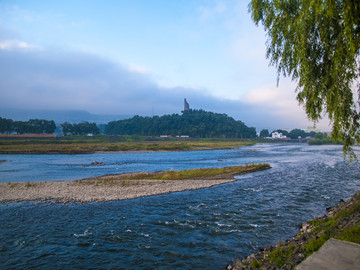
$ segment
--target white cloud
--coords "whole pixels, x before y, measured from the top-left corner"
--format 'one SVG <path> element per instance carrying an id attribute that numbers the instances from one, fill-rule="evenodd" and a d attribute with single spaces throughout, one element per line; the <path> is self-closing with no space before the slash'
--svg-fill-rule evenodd
<path id="1" fill-rule="evenodd" d="M 17 40 L 3 40 L 1 41 L 0 42 L 0 49 L 3 50 L 40 50 L 41 48 L 41 47 L 34 45 L 32 45 L 23 41 Z"/>
<path id="2" fill-rule="evenodd" d="M 257 35 L 253 35 L 249 34 L 250 35 L 245 36 L 234 41 L 233 42 L 230 47 L 230 53 L 234 60 L 238 61 L 239 63 L 243 63 L 250 60 L 254 62 L 262 64 L 265 62 L 265 68 L 267 66 L 266 62 L 269 62 L 266 58 L 266 54 L 265 39 L 261 38 Z"/>
<path id="3" fill-rule="evenodd" d="M 242 100 L 247 103 L 256 105 L 260 105 L 265 103 L 269 104 L 270 103 L 276 102 L 279 96 L 280 96 L 279 89 L 272 89 L 269 87 L 265 86 L 261 86 L 261 87 L 253 89 L 245 94 L 243 95 Z"/>
<path id="4" fill-rule="evenodd" d="M 142 74 L 144 74 L 145 75 L 150 73 L 150 71 L 145 67 L 139 65 L 133 64 L 129 64 L 129 70 L 132 71 Z"/>
<path id="5" fill-rule="evenodd" d="M 22 20 L 27 23 L 31 23 L 35 21 L 39 18 L 39 15 L 37 15 L 29 10 L 23 9 L 16 5 L 6 10 L 7 12 L 8 13 L 18 20 Z"/>
<path id="6" fill-rule="evenodd" d="M 242 99 L 245 103 L 269 109 L 272 114 L 280 116 L 305 116 L 305 112 L 296 99 L 296 95 L 295 90 L 296 86 L 295 83 L 288 79 L 284 79 L 280 81 L 279 87 L 274 84 L 263 84 L 257 87 L 252 89 L 243 95 Z"/>
<path id="7" fill-rule="evenodd" d="M 217 15 L 221 14 L 225 12 L 227 8 L 224 2 L 218 0 L 218 1 L 215 2 L 215 5 L 211 6 L 200 6 L 198 9 L 198 11 L 200 15 L 200 19 L 205 21 L 211 19 Z"/>
<path id="8" fill-rule="evenodd" d="M 6 89 L 0 92 L 0 106 L 4 108 L 43 109 L 79 109 L 101 114 L 151 115 L 154 111 L 156 115 L 179 113 L 183 110 L 183 99 L 186 97 L 192 109 L 201 109 L 221 113 L 225 113 L 250 126 L 273 129 L 284 128 L 306 127 L 310 125 L 306 119 L 305 114 L 297 104 L 294 97 L 293 88 L 283 86 L 279 88 L 263 85 L 256 88 L 244 95 L 241 101 L 237 100 L 220 99 L 210 95 L 206 89 L 187 87 L 164 87 L 159 85 L 152 79 L 151 74 L 144 74 L 145 71 L 137 66 L 133 67 L 117 65 L 113 62 L 88 53 L 63 52 L 55 54 L 50 51 L 42 50 L 38 51 L 28 50 L 0 50 L 0 89 Z"/>
<path id="9" fill-rule="evenodd" d="M 289 79 L 282 78 L 280 81 L 279 86 L 268 84 L 264 84 L 252 89 L 241 97 L 244 103 L 256 108 L 261 112 L 267 115 L 263 117 L 268 119 L 269 123 L 274 122 L 278 122 L 278 128 L 290 129 L 295 128 L 306 128 L 312 126 L 313 122 L 308 119 L 303 105 L 298 102 L 296 98 L 297 95 L 295 91 L 296 84 Z M 325 117 L 315 124 L 320 129 L 326 131 L 330 130 L 328 117 Z"/>

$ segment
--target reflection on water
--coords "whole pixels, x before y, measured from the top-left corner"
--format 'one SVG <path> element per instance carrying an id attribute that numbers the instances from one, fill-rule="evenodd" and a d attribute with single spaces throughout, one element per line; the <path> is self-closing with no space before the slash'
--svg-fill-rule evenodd
<path id="1" fill-rule="evenodd" d="M 232 150 L 193 152 L 137 154 L 116 154 L 33 156 L 0 156 L 9 161 L 5 169 L 0 164 L 2 180 L 4 176 L 16 181 L 40 167 L 45 167 L 34 175 L 40 180 L 50 176 L 53 181 L 60 178 L 72 179 L 99 174 L 116 173 L 116 167 L 120 171 L 178 169 L 198 167 L 218 167 L 249 163 L 269 162 L 273 169 L 240 176 L 238 181 L 204 189 L 129 200 L 100 203 L 39 204 L 35 202 L 0 204 L 0 265 L 5 269 L 37 268 L 42 269 L 54 268 L 59 269 L 75 268 L 136 269 L 221 269 L 236 258 L 246 256 L 265 245 L 275 244 L 295 234 L 299 223 L 324 213 L 325 208 L 352 195 L 360 186 L 359 163 L 348 163 L 343 160 L 340 146 L 309 146 L 305 144 L 267 144 Z M 19 164 L 24 161 L 24 166 L 17 173 L 11 172 L 11 164 Z M 83 167 L 82 164 L 89 164 L 95 160 L 107 165 Z"/>

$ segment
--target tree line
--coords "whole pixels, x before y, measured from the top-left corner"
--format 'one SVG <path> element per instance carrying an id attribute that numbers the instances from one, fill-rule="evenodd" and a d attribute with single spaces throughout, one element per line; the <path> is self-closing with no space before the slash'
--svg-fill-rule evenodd
<path id="1" fill-rule="evenodd" d="M 116 121 L 112 121 L 105 125 L 104 132 L 107 135 L 134 135 L 151 136 L 170 135 L 174 136 L 179 135 L 187 135 L 193 138 L 256 138 L 256 132 L 255 128 L 246 126 L 242 121 L 237 121 L 225 114 L 214 113 L 201 110 L 190 110 L 183 111 L 181 115 L 177 114 L 149 117 L 135 116 L 129 119 Z M 0 117 L 0 133 L 7 134 L 15 133 L 20 134 L 34 133 L 41 134 L 53 134 L 56 128 L 55 122 L 41 119 L 31 119 L 27 121 L 16 121 Z M 96 135 L 100 134 L 100 130 L 96 123 L 83 122 L 76 124 L 66 122 L 60 125 L 64 135 L 84 135 L 91 134 Z M 327 137 L 327 133 L 306 132 L 300 129 L 294 129 L 289 132 L 285 130 L 278 129 L 270 133 L 267 129 L 260 130 L 260 137 L 269 137 L 274 132 L 278 132 L 289 138 L 294 139 L 310 137 L 318 139 L 323 139 Z"/>
<path id="2" fill-rule="evenodd" d="M 23 134 L 30 133 L 45 134 L 49 134 L 54 133 L 56 127 L 55 123 L 52 119 L 51 121 L 40 119 L 31 119 L 27 121 L 13 121 L 12 119 L 8 119 L 0 117 L 0 133 L 10 134 L 12 133 Z"/>
<path id="3" fill-rule="evenodd" d="M 275 132 L 281 133 L 285 136 L 291 139 L 305 138 L 309 137 L 318 139 L 322 139 L 327 137 L 327 134 L 325 133 L 312 131 L 310 132 L 305 132 L 304 130 L 300 129 L 294 129 L 289 132 L 281 129 L 275 130 L 270 133 L 268 129 L 263 129 L 262 131 L 261 129 L 259 136 L 263 138 L 270 137 L 271 137 L 271 134 Z"/>
<path id="4" fill-rule="evenodd" d="M 84 122 L 76 124 L 73 124 L 66 122 L 62 124 L 61 123 L 62 130 L 64 135 L 84 135 L 91 134 L 96 135 L 100 133 L 99 127 L 94 123 Z"/>
<path id="5" fill-rule="evenodd" d="M 187 135 L 194 138 L 204 138 L 208 137 L 227 138 L 256 138 L 256 132 L 255 128 L 246 126 L 242 121 L 237 121 L 225 114 L 214 113 L 201 110 L 191 110 L 183 111 L 181 115 L 177 114 L 149 117 L 135 116 L 129 119 L 109 122 L 105 127 L 105 134 L 110 135 L 142 135 L 147 136 L 174 135 Z"/>
<path id="6" fill-rule="evenodd" d="M 0 134 L 10 134 L 14 133 L 19 134 L 27 134 L 31 133 L 38 134 L 49 134 L 54 133 L 56 129 L 56 125 L 53 120 L 35 119 L 31 119 L 27 121 L 13 121 L 12 119 L 8 119 L 0 117 Z M 83 122 L 78 124 L 71 124 L 66 122 L 60 125 L 63 131 L 63 135 L 81 135 L 92 134 L 96 135 L 100 133 L 100 131 L 96 123 Z"/>

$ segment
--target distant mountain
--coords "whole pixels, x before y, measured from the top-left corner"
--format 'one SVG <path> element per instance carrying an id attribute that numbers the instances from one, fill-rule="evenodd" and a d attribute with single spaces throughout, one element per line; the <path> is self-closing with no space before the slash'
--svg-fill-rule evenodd
<path id="1" fill-rule="evenodd" d="M 6 118 L 19 121 L 26 121 L 30 119 L 36 119 L 55 120 L 56 124 L 60 124 L 65 122 L 74 123 L 80 123 L 86 121 L 90 122 L 94 122 L 97 124 L 106 124 L 111 121 L 121 120 L 131 118 L 133 115 L 102 115 L 92 114 L 86 111 L 80 110 L 36 110 L 14 109 L 6 109 L 0 108 L 0 117 Z"/>

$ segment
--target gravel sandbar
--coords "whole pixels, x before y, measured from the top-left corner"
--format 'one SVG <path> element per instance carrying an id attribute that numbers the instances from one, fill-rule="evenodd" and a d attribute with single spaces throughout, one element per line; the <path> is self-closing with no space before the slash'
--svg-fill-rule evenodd
<path id="1" fill-rule="evenodd" d="M 189 190 L 200 189 L 238 180 L 230 177 L 221 179 L 198 179 L 176 180 L 134 180 L 120 181 L 117 183 L 102 184 L 98 185 L 95 183 L 83 181 L 33 182 L 14 182 L 0 183 L 0 202 L 23 201 L 31 201 L 42 200 L 40 201 L 54 200 L 58 202 L 95 202 L 121 200 L 161 194 Z"/>

